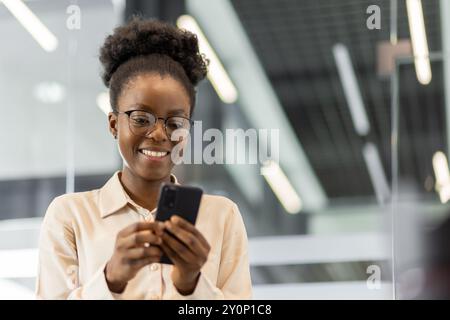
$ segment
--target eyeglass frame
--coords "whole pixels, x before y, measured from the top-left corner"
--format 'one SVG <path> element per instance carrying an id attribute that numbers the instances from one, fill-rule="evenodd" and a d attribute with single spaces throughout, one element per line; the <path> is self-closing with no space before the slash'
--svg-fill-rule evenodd
<path id="1" fill-rule="evenodd" d="M 171 138 L 168 133 L 167 130 L 167 119 L 175 117 L 182 118 L 186 120 L 188 120 L 188 122 L 190 126 L 188 131 L 191 131 L 190 130 L 194 123 L 191 119 L 183 116 L 176 116 L 178 115 L 170 116 L 165 118 L 163 117 L 158 117 L 153 113 L 147 110 L 137 109 L 132 109 L 134 110 L 123 111 L 119 111 L 113 110 L 112 112 L 117 115 L 122 114 L 126 114 L 128 117 L 128 122 L 129 126 L 131 125 L 130 122 L 130 116 L 133 112 L 138 111 L 147 113 L 151 115 L 155 118 L 155 122 L 152 127 L 151 129 L 154 129 L 156 125 L 159 120 L 164 120 L 164 130 L 166 134 L 166 135 L 169 139 Z M 147 134 L 142 137 L 146 137 L 154 130 L 150 130 Z M 132 127 L 130 127 L 130 131 L 134 134 L 138 136 L 141 136 L 136 134 L 135 134 L 131 128 Z"/>

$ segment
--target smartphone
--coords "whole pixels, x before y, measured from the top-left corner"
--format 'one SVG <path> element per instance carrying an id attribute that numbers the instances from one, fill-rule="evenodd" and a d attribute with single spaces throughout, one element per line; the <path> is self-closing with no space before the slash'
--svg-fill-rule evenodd
<path id="1" fill-rule="evenodd" d="M 161 186 L 156 215 L 155 220 L 160 221 L 165 221 L 170 219 L 173 215 L 177 215 L 188 221 L 192 224 L 195 225 L 200 204 L 201 199 L 203 194 L 203 190 L 197 187 L 176 185 L 170 183 L 166 183 Z M 173 262 L 166 255 L 162 255 L 160 263 L 173 264 Z M 176 238 L 176 235 L 171 234 L 170 232 L 166 230 L 170 234 Z"/>

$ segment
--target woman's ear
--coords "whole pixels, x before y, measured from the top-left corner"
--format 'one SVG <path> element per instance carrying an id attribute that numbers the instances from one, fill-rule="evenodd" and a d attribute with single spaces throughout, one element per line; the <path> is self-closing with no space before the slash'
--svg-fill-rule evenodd
<path id="1" fill-rule="evenodd" d="M 110 132 L 111 132 L 115 139 L 117 139 L 117 133 L 118 135 L 117 127 L 118 121 L 117 114 L 113 112 L 111 112 L 108 114 L 109 128 Z"/>

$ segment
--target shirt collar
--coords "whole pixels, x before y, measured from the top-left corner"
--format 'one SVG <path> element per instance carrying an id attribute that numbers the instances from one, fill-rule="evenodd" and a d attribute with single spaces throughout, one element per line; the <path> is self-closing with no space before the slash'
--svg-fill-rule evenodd
<path id="1" fill-rule="evenodd" d="M 103 218 L 116 212 L 124 207 L 129 203 L 135 206 L 137 205 L 134 202 L 129 196 L 124 189 L 120 181 L 119 176 L 120 171 L 116 171 L 113 175 L 100 190 L 99 197 L 99 206 L 101 217 Z M 175 175 L 171 174 L 171 182 L 175 184 L 180 185 Z"/>

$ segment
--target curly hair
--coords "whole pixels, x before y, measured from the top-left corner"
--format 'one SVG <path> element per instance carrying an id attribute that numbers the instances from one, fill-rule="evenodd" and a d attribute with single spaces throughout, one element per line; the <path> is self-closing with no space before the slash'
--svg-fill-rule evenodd
<path id="1" fill-rule="evenodd" d="M 191 108 L 191 115 L 195 104 L 195 86 L 206 76 L 208 61 L 199 51 L 198 41 L 196 35 L 188 31 L 180 29 L 168 23 L 157 20 L 146 20 L 135 15 L 127 24 L 115 28 L 113 34 L 109 35 L 100 49 L 100 61 L 103 66 L 102 80 L 110 90 L 110 100 L 113 110 L 117 112 L 117 101 L 123 89 L 135 76 L 145 73 L 156 73 L 162 76 L 169 75 L 180 82 L 186 90 L 190 98 Z"/>

